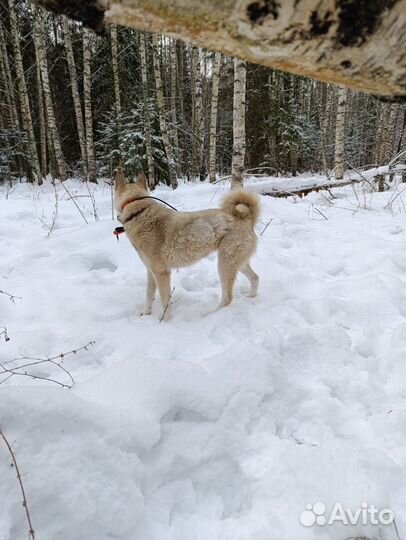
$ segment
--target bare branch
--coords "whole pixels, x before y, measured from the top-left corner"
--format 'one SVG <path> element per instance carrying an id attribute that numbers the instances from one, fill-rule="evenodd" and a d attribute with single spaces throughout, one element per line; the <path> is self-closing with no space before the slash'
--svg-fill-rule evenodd
<path id="1" fill-rule="evenodd" d="M 62 364 L 66 357 L 73 354 L 75 355 L 83 350 L 87 351 L 89 347 L 94 345 L 96 341 L 90 341 L 89 343 L 79 348 L 48 358 L 43 358 L 22 356 L 8 362 L 0 363 L 1 373 L 9 375 L 0 382 L 0 385 L 14 376 L 26 376 L 35 380 L 42 380 L 54 383 L 65 388 L 72 388 L 75 382 L 71 374 Z M 47 376 L 43 376 L 28 372 L 26 369 L 35 366 L 42 365 L 47 363 L 51 364 L 60 369 L 69 377 L 71 383 L 67 384 Z M 7 365 L 16 362 L 27 360 L 30 361 L 11 367 L 7 367 Z"/>
<path id="2" fill-rule="evenodd" d="M 14 304 L 16 299 L 22 300 L 22 297 L 14 295 L 2 290 L 0 290 L 0 294 L 3 294 L 9 297 L 9 300 Z"/>
<path id="3" fill-rule="evenodd" d="M 162 322 L 165 318 L 167 312 L 171 304 L 171 300 L 174 292 L 175 291 L 175 287 L 173 287 L 169 296 L 167 303 L 165 307 L 162 315 L 159 322 Z"/>
<path id="4" fill-rule="evenodd" d="M 6 342 L 10 340 L 10 339 L 7 332 L 7 327 L 1 327 L 0 334 L 0 339 L 3 335 L 5 342 Z"/>
<path id="5" fill-rule="evenodd" d="M 11 466 L 14 467 L 20 488 L 23 500 L 22 505 L 25 511 L 27 521 L 28 525 L 28 532 L 29 540 L 35 540 L 35 534 L 32 523 L 27 500 L 21 474 L 19 468 L 16 458 L 15 454 L 8 440 L 0 427 L 0 436 L 3 440 L 7 448 L 12 460 Z"/>

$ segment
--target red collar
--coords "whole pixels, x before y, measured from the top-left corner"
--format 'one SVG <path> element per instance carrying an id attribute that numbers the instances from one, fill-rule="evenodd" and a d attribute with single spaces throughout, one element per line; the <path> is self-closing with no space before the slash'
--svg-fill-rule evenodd
<path id="1" fill-rule="evenodd" d="M 138 199 L 139 198 L 135 198 L 131 199 L 125 202 L 122 206 L 122 211 L 124 210 L 126 206 L 127 206 L 133 202 L 137 201 Z"/>

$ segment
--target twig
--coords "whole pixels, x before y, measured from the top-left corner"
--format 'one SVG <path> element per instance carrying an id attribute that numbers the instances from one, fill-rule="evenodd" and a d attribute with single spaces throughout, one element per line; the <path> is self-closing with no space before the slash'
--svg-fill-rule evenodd
<path id="1" fill-rule="evenodd" d="M 55 199 L 55 203 L 52 217 L 52 221 L 47 234 L 47 238 L 49 238 L 55 226 L 57 220 L 58 214 L 58 208 L 59 204 L 58 197 L 58 191 L 57 193 L 55 182 L 53 185 L 54 189 Z"/>
<path id="2" fill-rule="evenodd" d="M 273 218 L 270 218 L 270 219 L 266 224 L 262 231 L 261 230 L 260 236 L 262 236 L 270 224 L 273 220 Z"/>
<path id="3" fill-rule="evenodd" d="M 3 294 L 9 297 L 10 301 L 15 304 L 15 300 L 17 299 L 22 300 L 22 297 L 17 296 L 9 293 L 2 290 L 0 290 L 0 294 Z"/>
<path id="4" fill-rule="evenodd" d="M 320 215 L 326 220 L 328 220 L 328 219 L 318 208 L 314 207 L 314 211 L 318 213 Z"/>
<path id="5" fill-rule="evenodd" d="M 92 204 L 93 208 L 93 212 L 95 220 L 95 221 L 99 221 L 99 217 L 98 217 L 95 199 L 94 195 L 94 191 L 93 193 L 91 193 L 88 180 L 86 180 L 86 184 L 89 195 L 89 196 L 91 199 Z"/>
<path id="6" fill-rule="evenodd" d="M 396 534 L 398 540 L 400 540 L 400 538 L 398 528 L 397 526 L 395 517 L 393 517 L 393 523 Z"/>
<path id="7" fill-rule="evenodd" d="M 87 351 L 89 347 L 95 344 L 95 341 L 91 341 L 87 344 L 77 349 L 72 350 L 68 352 L 60 354 L 50 358 L 41 358 L 22 356 L 8 362 L 0 363 L 2 373 L 10 374 L 0 382 L 0 385 L 15 375 L 20 376 L 26 376 L 36 380 L 42 380 L 55 383 L 64 388 L 72 388 L 75 382 L 71 374 L 62 364 L 62 363 L 66 356 L 77 353 L 83 350 Z M 71 381 L 71 384 L 66 384 L 54 379 L 27 372 L 26 368 L 43 364 L 49 363 L 59 368 L 67 374 Z M 28 360 L 31 361 L 11 368 L 6 367 L 6 364 L 23 360 Z M 21 370 L 25 370 L 22 373 Z"/>
<path id="8" fill-rule="evenodd" d="M 85 216 L 80 208 L 76 202 L 75 198 L 74 198 L 64 184 L 64 182 L 60 182 L 63 187 L 69 196 L 70 198 L 77 208 L 79 212 L 83 218 L 86 224 L 88 224 L 88 222 Z"/>
<path id="9" fill-rule="evenodd" d="M 400 191 L 398 187 L 396 185 L 396 189 L 398 192 L 396 195 L 392 196 L 391 197 L 387 204 L 385 205 L 384 209 L 386 209 L 391 205 L 392 205 L 395 200 L 396 200 L 399 196 L 403 204 L 402 195 L 405 190 L 406 192 L 406 188 L 401 191 Z M 404 203 L 403 205 L 405 209 Z"/>
<path id="10" fill-rule="evenodd" d="M 347 165 L 358 174 L 359 174 L 364 181 L 369 184 L 369 186 L 374 190 L 372 191 L 377 191 L 375 187 L 360 171 L 354 167 L 348 162 L 346 162 Z"/>
<path id="11" fill-rule="evenodd" d="M 3 373 L 9 373 L 9 376 L 7 377 L 2 381 L 1 380 L 0 385 L 12 377 L 16 375 L 19 376 L 26 376 L 33 379 L 34 380 L 43 380 L 48 382 L 52 382 L 64 388 L 72 388 L 72 385 L 68 385 L 61 382 L 55 379 L 53 379 L 49 377 L 45 377 L 37 375 L 29 374 L 31 373 L 25 372 L 21 373 L 13 370 L 14 369 L 7 369 L 4 365 L 0 363 L 0 367 L 3 369 Z"/>
<path id="12" fill-rule="evenodd" d="M 24 507 L 27 521 L 28 525 L 28 532 L 30 540 L 35 540 L 35 534 L 32 523 L 31 519 L 27 500 L 22 480 L 22 477 L 18 465 L 15 454 L 9 442 L 0 427 L 0 434 L 7 448 L 12 459 L 12 466 L 14 466 L 19 484 L 23 500 L 22 505 Z"/>
<path id="13" fill-rule="evenodd" d="M 159 322 L 161 322 L 163 321 L 171 303 L 171 299 L 175 290 L 175 288 L 174 286 L 169 296 L 168 301 L 165 307 L 162 315 Z"/>
<path id="14" fill-rule="evenodd" d="M 112 218 L 113 222 L 115 220 L 114 203 L 114 181 L 112 180 L 109 181 L 108 183 L 110 187 L 111 208 L 112 214 Z M 113 173 L 112 162 L 110 159 L 110 175 L 111 179 L 113 178 Z"/>
<path id="15" fill-rule="evenodd" d="M 10 339 L 7 332 L 7 327 L 0 327 L 2 328 L 0 332 L 0 339 L 2 335 L 3 336 L 4 336 L 5 343 L 6 341 L 7 343 Z"/>

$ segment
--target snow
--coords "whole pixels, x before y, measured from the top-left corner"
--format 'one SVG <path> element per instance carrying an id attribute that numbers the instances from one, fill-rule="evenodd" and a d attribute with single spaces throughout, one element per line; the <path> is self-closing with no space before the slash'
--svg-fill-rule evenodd
<path id="1" fill-rule="evenodd" d="M 370 186 L 343 187 L 329 192 L 313 193 L 303 199 L 262 197 L 262 216 L 257 228 L 260 240 L 252 265 L 261 280 L 257 299 L 247 298 L 248 282 L 239 276 L 233 304 L 212 314 L 220 295 L 215 255 L 173 274 L 174 306 L 171 321 L 159 323 L 161 312 L 157 302 L 150 317 L 137 317 L 145 297 L 145 269 L 124 235 L 114 240 L 109 186 L 102 181 L 94 190 L 98 222 L 86 186 L 72 179 L 65 184 L 87 219 L 87 225 L 64 189 L 47 184 L 41 188 L 24 184 L 0 188 L 0 290 L 19 296 L 14 303 L 0 293 L 0 327 L 6 327 L 10 340 L 0 342 L 0 359 L 8 368 L 21 364 L 20 356 L 44 358 L 77 349 L 93 340 L 97 343 L 65 358 L 63 365 L 76 381 L 70 390 L 52 383 L 17 375 L 0 385 L 0 427 L 12 444 L 21 471 L 37 540 L 249 540 L 336 540 L 356 536 L 397 538 L 394 525 L 301 525 L 299 517 L 309 503 L 322 502 L 330 509 L 337 502 L 355 510 L 363 503 L 393 510 L 400 539 L 406 538 L 405 491 L 405 365 L 406 325 L 404 233 L 405 219 L 401 184 L 384 193 L 365 192 Z M 0 540 L 19 540 L 27 537 L 27 526 L 17 482 L 6 447 L 0 443 Z M 175 192 L 163 187 L 154 194 L 180 209 L 192 210 L 218 206 L 226 185 L 182 184 Z M 42 364 L 31 372 L 69 384 L 68 376 L 54 365 Z M 261 190 L 257 182 L 248 189 Z"/>

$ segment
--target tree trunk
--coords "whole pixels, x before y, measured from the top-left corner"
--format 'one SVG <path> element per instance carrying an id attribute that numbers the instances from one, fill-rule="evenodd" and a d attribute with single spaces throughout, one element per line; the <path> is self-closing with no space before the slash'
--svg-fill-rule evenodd
<path id="1" fill-rule="evenodd" d="M 174 158 L 173 149 L 168 134 L 167 124 L 165 115 L 164 98 L 160 68 L 159 56 L 158 39 L 156 34 L 153 34 L 152 39 L 154 51 L 153 58 L 155 79 L 159 117 L 160 127 L 163 141 L 168 162 L 170 184 L 175 190 L 178 185 L 176 173 L 176 166 Z"/>
<path id="2" fill-rule="evenodd" d="M 13 83 L 11 75 L 9 60 L 2 23 L 0 20 L 0 51 L 1 59 L 0 57 L 2 77 L 4 81 L 4 89 L 7 107 L 8 109 L 8 122 L 9 126 L 19 130 L 19 122 L 16 105 Z"/>
<path id="3" fill-rule="evenodd" d="M 50 85 L 48 68 L 43 30 L 43 13 L 38 9 L 34 11 L 34 42 L 36 50 L 36 54 L 40 65 L 42 86 L 44 97 L 47 120 L 47 124 L 50 134 L 55 158 L 58 170 L 57 174 L 61 181 L 67 180 L 66 166 L 62 150 L 54 112 Z"/>
<path id="4" fill-rule="evenodd" d="M 210 118 L 209 152 L 209 176 L 210 182 L 214 182 L 216 179 L 216 153 L 217 131 L 218 102 L 220 69 L 221 65 L 221 53 L 216 52 L 214 55 L 212 78 L 211 109 Z"/>
<path id="5" fill-rule="evenodd" d="M 20 34 L 18 24 L 17 15 L 14 4 L 14 0 L 9 0 L 10 29 L 12 37 L 16 76 L 19 95 L 22 127 L 26 133 L 28 142 L 28 153 L 30 157 L 32 169 L 35 177 L 40 178 L 40 172 L 38 156 L 33 128 L 31 111 L 25 78 L 20 45 Z"/>
<path id="6" fill-rule="evenodd" d="M 119 79 L 118 58 L 118 49 L 117 28 L 115 24 L 111 28 L 111 39 L 112 61 L 112 66 L 114 86 L 115 102 L 116 114 L 117 120 L 119 123 L 119 118 L 121 114 L 121 108 L 120 85 Z M 120 131 L 118 128 L 118 132 Z"/>
<path id="7" fill-rule="evenodd" d="M 152 142 L 151 125 L 149 109 L 148 90 L 147 64 L 146 47 L 146 36 L 143 31 L 140 35 L 140 46 L 141 68 L 143 99 L 143 105 L 144 127 L 146 152 L 148 167 L 148 184 L 151 189 L 155 188 L 154 168 L 154 164 L 152 148 Z"/>
<path id="8" fill-rule="evenodd" d="M 170 68 L 171 84 L 171 101 L 170 99 L 171 107 L 172 138 L 173 144 L 176 149 L 179 146 L 178 141 L 177 116 L 177 63 L 176 44 L 176 40 L 171 40 L 170 49 L 170 62 L 171 70 Z"/>
<path id="9" fill-rule="evenodd" d="M 195 97 L 194 118 L 194 134 L 196 167 L 198 175 L 201 181 L 204 180 L 205 170 L 203 159 L 204 147 L 204 123 L 203 112 L 202 89 L 201 56 L 202 58 L 201 51 L 197 48 L 193 48 L 192 55 L 195 87 L 194 92 Z"/>
<path id="10" fill-rule="evenodd" d="M 246 142 L 245 137 L 245 116 L 246 94 L 246 63 L 238 58 L 234 58 L 234 86 L 233 109 L 233 144 L 232 167 L 232 176 L 231 189 L 243 188 L 243 174 Z"/>
<path id="11" fill-rule="evenodd" d="M 327 133 L 328 111 L 330 106 L 329 99 L 329 93 L 327 84 L 323 83 L 319 83 L 319 95 L 318 104 L 319 116 L 320 138 L 321 155 L 322 159 L 323 172 L 326 177 L 328 176 L 328 170 L 327 147 Z"/>
<path id="12" fill-rule="evenodd" d="M 335 179 L 342 179 L 344 174 L 345 148 L 345 115 L 348 90 L 342 87 L 338 87 L 338 100 L 336 121 L 335 142 Z"/>
<path id="13" fill-rule="evenodd" d="M 85 29 L 83 31 L 83 77 L 84 99 L 85 122 L 86 136 L 87 169 L 88 173 L 87 179 L 91 182 L 97 183 L 97 178 L 95 152 L 94 146 L 93 131 L 92 105 L 91 90 L 91 68 L 92 38 L 92 34 L 89 30 Z"/>
<path id="14" fill-rule="evenodd" d="M 74 106 L 81 156 L 82 167 L 85 178 L 87 178 L 87 159 L 85 130 L 84 125 L 82 107 L 78 87 L 78 81 L 71 36 L 68 20 L 63 16 L 63 26 L 64 40 L 66 51 L 72 96 Z"/>
<path id="15" fill-rule="evenodd" d="M 397 118 L 399 110 L 399 104 L 390 104 L 392 105 L 385 104 L 387 111 L 385 117 L 385 122 L 383 127 L 381 147 L 380 163 L 384 164 L 388 164 L 393 154 L 392 148 L 393 146 L 394 137 L 396 133 L 396 128 Z"/>
<path id="16" fill-rule="evenodd" d="M 38 55 L 36 50 L 37 76 L 37 92 L 38 112 L 38 116 L 40 136 L 40 161 L 41 179 L 38 183 L 42 184 L 42 178 L 45 178 L 47 174 L 47 145 L 46 128 L 45 111 L 42 84 L 40 61 Z"/>
<path id="17" fill-rule="evenodd" d="M 36 0 L 56 12 L 69 14 L 100 31 L 105 22 L 133 26 L 143 30 L 164 33 L 208 49 L 220 51 L 229 56 L 239 56 L 244 60 L 346 86 L 371 93 L 395 97 L 406 96 L 406 60 L 404 52 L 404 30 L 406 26 L 406 12 L 404 1 L 389 0 L 373 1 L 354 1 L 286 0 L 282 1 L 268 0 L 249 1 L 209 0 L 114 0 L 108 4 L 105 0 L 70 0 Z"/>

